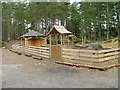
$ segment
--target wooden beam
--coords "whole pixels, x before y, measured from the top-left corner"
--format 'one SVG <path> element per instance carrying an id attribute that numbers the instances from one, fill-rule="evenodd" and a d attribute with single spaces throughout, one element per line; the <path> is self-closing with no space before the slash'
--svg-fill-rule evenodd
<path id="1" fill-rule="evenodd" d="M 62 38 L 62 34 L 60 34 L 61 42 L 61 48 L 62 46 L 62 42 L 63 42 Z"/>
<path id="2" fill-rule="evenodd" d="M 25 38 L 24 37 L 25 41 L 25 48 L 27 45 L 27 39 Z"/>
<path id="3" fill-rule="evenodd" d="M 56 45 L 58 45 L 58 32 L 55 37 L 56 39 Z"/>
<path id="4" fill-rule="evenodd" d="M 68 38 L 67 36 L 68 42 L 68 48 L 69 46 L 69 36 L 67 34 Z"/>
<path id="5" fill-rule="evenodd" d="M 66 51 L 71 52 L 69 51 L 76 52 L 84 52 L 91 53 L 95 53 L 95 54 L 99 52 L 97 50 L 93 50 L 81 49 L 63 49 L 61 50 Z"/>
<path id="6" fill-rule="evenodd" d="M 51 43 L 52 45 L 51 40 L 51 35 L 49 35 L 49 36 L 50 48 L 49 47 L 50 53 L 50 57 L 48 58 L 51 58 Z"/>
<path id="7" fill-rule="evenodd" d="M 55 63 L 69 66 L 82 67 L 92 69 L 97 69 L 103 71 L 104 71 L 111 68 L 116 67 L 120 67 L 120 64 L 115 64 L 101 67 L 97 66 L 86 65 L 78 64 L 67 63 L 67 62 L 56 61 Z"/>
<path id="8" fill-rule="evenodd" d="M 21 37 L 21 41 L 20 45 L 23 46 L 22 38 Z"/>
<path id="9" fill-rule="evenodd" d="M 51 35 L 49 35 L 49 40 L 50 46 L 51 48 Z"/>

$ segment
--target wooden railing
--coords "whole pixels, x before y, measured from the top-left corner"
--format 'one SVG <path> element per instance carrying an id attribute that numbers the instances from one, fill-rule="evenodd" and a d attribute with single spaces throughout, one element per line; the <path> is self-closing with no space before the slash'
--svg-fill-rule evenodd
<path id="1" fill-rule="evenodd" d="M 62 49 L 62 59 L 78 60 L 80 61 L 95 62 L 102 62 L 111 60 L 120 58 L 120 48 L 115 48 L 117 49 L 105 49 L 101 50 L 87 49 Z M 18 45 L 14 45 L 13 44 L 12 49 L 17 52 L 21 52 L 27 54 L 29 54 L 33 56 L 39 57 L 50 58 L 50 52 L 49 47 L 41 47 L 31 46 L 25 47 Z"/>
<path id="2" fill-rule="evenodd" d="M 28 54 L 33 56 L 40 57 L 49 58 L 49 54 L 50 56 L 49 52 L 49 48 L 47 47 L 41 47 L 29 46 L 25 47 L 18 45 L 13 45 L 12 48 L 13 51 L 17 52 L 21 52 L 25 54 Z"/>
<path id="3" fill-rule="evenodd" d="M 120 48 L 115 48 L 117 49 L 113 49 L 103 50 L 99 50 L 99 61 L 107 61 L 115 59 L 120 59 Z"/>
<path id="4" fill-rule="evenodd" d="M 81 61 L 96 62 L 101 62 L 115 59 L 119 58 L 120 53 L 120 49 L 112 49 L 100 50 L 86 49 L 62 49 L 62 58 L 64 59 L 77 60 Z"/>
<path id="5" fill-rule="evenodd" d="M 41 47 L 29 46 L 30 47 L 25 47 L 24 50 L 26 54 L 31 54 L 32 56 L 36 56 L 40 57 L 49 58 L 49 54 L 50 56 L 49 52 L 49 48 L 47 47 Z"/>

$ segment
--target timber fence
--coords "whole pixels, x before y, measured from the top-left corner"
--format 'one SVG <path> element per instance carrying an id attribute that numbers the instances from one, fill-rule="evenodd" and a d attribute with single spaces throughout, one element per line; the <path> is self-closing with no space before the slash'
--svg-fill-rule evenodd
<path id="1" fill-rule="evenodd" d="M 86 49 L 62 49 L 62 58 L 64 59 L 77 60 L 81 61 L 94 62 L 102 62 L 111 60 L 120 58 L 120 48 L 115 48 L 117 49 L 108 49 L 100 50 Z"/>
<path id="2" fill-rule="evenodd" d="M 63 49 L 62 47 L 61 53 L 62 59 L 78 60 L 80 61 L 95 62 L 102 62 L 116 59 L 120 58 L 120 48 L 110 49 L 102 49 L 98 50 L 92 49 Z M 29 54 L 33 56 L 39 57 L 50 58 L 51 54 L 50 56 L 51 52 L 49 51 L 51 51 L 49 47 L 43 47 L 29 46 L 25 47 L 18 45 L 13 45 L 12 48 L 12 50 L 16 52 L 20 52 L 25 54 Z"/>
<path id="3" fill-rule="evenodd" d="M 20 52 L 28 55 L 32 55 L 34 57 L 40 57 L 49 58 L 49 54 L 50 56 L 49 52 L 49 48 L 47 47 L 41 47 L 29 46 L 25 47 L 17 45 L 13 45 L 12 48 L 12 50 L 16 52 Z"/>

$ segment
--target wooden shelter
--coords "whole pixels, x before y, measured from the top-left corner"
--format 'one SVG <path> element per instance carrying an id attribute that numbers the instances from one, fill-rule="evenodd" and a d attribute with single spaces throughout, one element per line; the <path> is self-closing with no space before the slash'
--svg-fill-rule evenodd
<path id="1" fill-rule="evenodd" d="M 60 26 L 60 25 L 54 25 L 52 28 L 48 33 L 47 35 L 49 35 L 49 38 L 50 38 L 50 47 L 51 45 L 58 45 L 59 41 L 61 43 L 62 46 L 64 41 L 64 38 L 63 38 L 65 35 L 68 35 L 72 33 L 66 29 L 64 26 Z M 68 40 L 69 40 L 69 39 Z M 68 41 L 69 42 L 69 41 Z"/>
<path id="2" fill-rule="evenodd" d="M 24 46 L 46 46 L 47 42 L 46 44 L 46 36 L 37 32 L 38 31 L 30 30 L 29 32 L 25 34 L 20 37 L 21 39 L 21 45 Z"/>
<path id="3" fill-rule="evenodd" d="M 63 36 L 66 34 L 67 35 L 72 33 L 69 31 L 63 26 L 54 25 L 50 31 L 49 31 L 47 35 L 49 35 L 50 47 L 50 58 L 53 59 L 62 59 L 62 50 L 63 40 Z M 59 43 L 60 41 L 60 45 Z"/>

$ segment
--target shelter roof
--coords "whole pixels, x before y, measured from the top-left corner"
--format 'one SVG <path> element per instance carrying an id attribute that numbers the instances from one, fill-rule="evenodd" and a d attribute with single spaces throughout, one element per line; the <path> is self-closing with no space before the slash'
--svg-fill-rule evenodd
<path id="1" fill-rule="evenodd" d="M 67 30 L 64 26 L 58 25 L 54 25 L 50 31 L 49 31 L 47 35 L 54 33 L 58 33 L 57 32 L 61 34 L 71 34 L 71 32 Z"/>
<path id="2" fill-rule="evenodd" d="M 32 30 L 29 31 L 29 32 L 19 37 L 32 37 L 36 36 L 37 37 L 42 36 L 40 37 L 46 36 L 44 34 L 40 34 L 39 32 Z"/>

